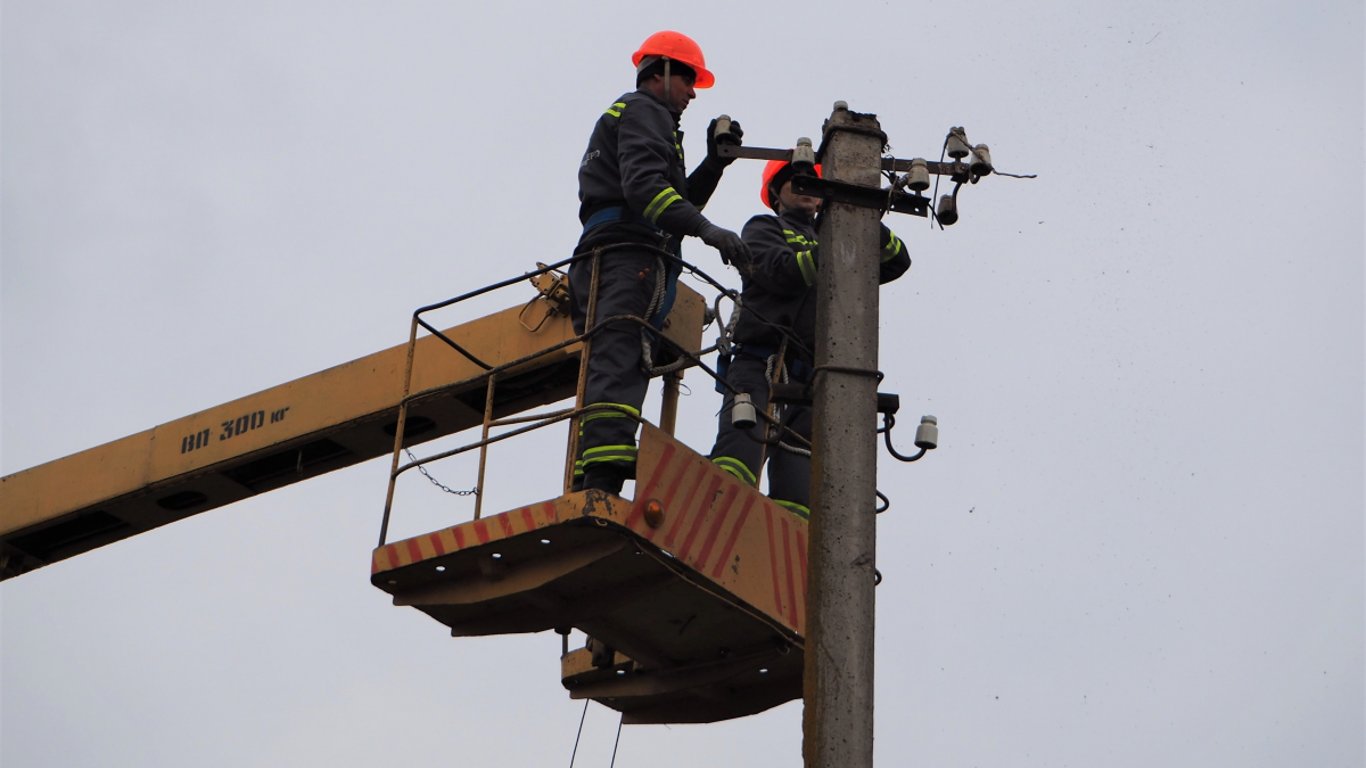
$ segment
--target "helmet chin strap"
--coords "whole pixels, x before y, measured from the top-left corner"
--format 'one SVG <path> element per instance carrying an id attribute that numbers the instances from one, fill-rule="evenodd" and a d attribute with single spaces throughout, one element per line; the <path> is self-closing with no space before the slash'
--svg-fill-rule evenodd
<path id="1" fill-rule="evenodd" d="M 671 60 L 667 57 L 663 57 L 663 62 L 664 92 L 665 102 L 672 107 L 671 92 Z"/>

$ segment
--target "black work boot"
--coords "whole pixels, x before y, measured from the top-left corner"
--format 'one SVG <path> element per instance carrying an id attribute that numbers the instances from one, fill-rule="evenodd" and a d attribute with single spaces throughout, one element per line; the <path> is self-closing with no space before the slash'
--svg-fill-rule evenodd
<path id="1" fill-rule="evenodd" d="M 595 489 L 619 496 L 629 473 L 626 468 L 611 464 L 603 464 L 589 467 L 585 471 L 583 483 L 583 490 Z"/>

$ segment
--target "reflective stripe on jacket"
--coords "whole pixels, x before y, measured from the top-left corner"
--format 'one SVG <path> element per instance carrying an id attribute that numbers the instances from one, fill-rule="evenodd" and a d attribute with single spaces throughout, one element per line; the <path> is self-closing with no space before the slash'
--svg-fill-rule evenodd
<path id="1" fill-rule="evenodd" d="M 688 197 L 689 180 L 685 170 L 682 138 L 677 119 L 662 102 L 643 89 L 622 96 L 606 109 L 595 124 L 579 169 L 580 222 L 586 225 L 599 211 L 620 206 L 623 210 L 620 216 L 612 217 L 604 225 L 624 228 L 646 236 L 673 235 L 676 240 L 696 233 L 706 221 L 695 202 Z"/>
<path id="2" fill-rule="evenodd" d="M 740 270 L 742 277 L 742 313 L 735 330 L 735 341 L 777 349 L 783 338 L 782 328 L 794 334 L 788 345 L 788 359 L 812 363 L 816 340 L 816 278 L 819 267 L 819 244 L 813 217 L 790 209 L 779 215 L 756 215 L 747 222 L 742 232 L 742 238 L 750 250 L 751 262 Z M 881 224 L 880 284 L 895 280 L 907 271 L 911 262 L 904 243 L 885 226 Z"/>

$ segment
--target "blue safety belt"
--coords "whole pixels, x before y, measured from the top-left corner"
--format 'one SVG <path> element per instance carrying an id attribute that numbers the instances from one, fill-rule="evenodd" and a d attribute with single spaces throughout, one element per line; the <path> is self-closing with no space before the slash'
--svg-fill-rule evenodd
<path id="1" fill-rule="evenodd" d="M 663 325 L 676 299 L 676 284 L 682 270 L 681 261 L 678 257 L 677 243 L 668 249 L 674 253 L 675 258 L 665 260 L 665 294 L 656 313 L 649 319 L 650 324 L 658 330 L 662 330 Z M 648 226 L 645 219 L 632 213 L 623 206 L 617 205 L 605 207 L 593 213 L 584 224 L 583 232 L 585 235 L 592 230 L 605 224 L 620 222 L 637 223 Z M 669 239 L 668 235 L 661 230 L 651 226 L 662 237 Z"/>
<path id="2" fill-rule="evenodd" d="M 604 224 L 621 221 L 626 217 L 626 211 L 624 206 L 610 206 L 601 209 L 591 215 L 584 224 L 583 231 L 585 234 L 595 228 Z"/>

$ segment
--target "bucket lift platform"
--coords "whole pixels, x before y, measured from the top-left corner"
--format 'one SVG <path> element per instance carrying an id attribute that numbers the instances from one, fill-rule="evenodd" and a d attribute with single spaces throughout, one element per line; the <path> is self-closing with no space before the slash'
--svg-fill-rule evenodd
<path id="1" fill-rule="evenodd" d="M 416 607 L 463 636 L 578 629 L 591 637 L 590 647 L 563 654 L 561 679 L 573 698 L 590 698 L 621 712 L 626 723 L 712 722 L 756 713 L 801 696 L 805 607 L 807 523 L 656 428 L 642 427 L 635 498 L 631 500 L 596 491 L 578 492 L 381 546 L 372 553 L 372 584 L 393 595 L 395 604 Z"/>

